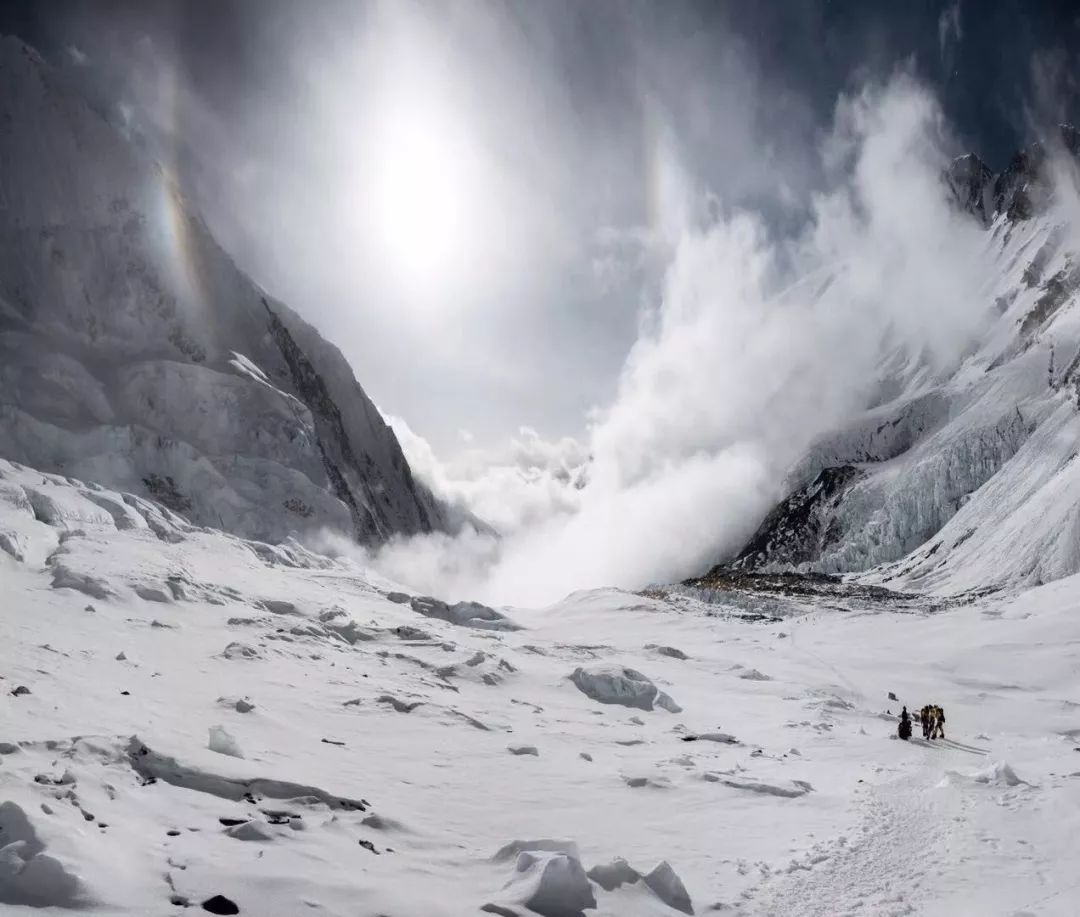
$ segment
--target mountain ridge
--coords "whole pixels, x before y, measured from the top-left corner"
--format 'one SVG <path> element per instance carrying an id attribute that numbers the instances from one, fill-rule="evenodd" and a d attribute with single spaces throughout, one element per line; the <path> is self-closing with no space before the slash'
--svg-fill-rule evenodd
<path id="1" fill-rule="evenodd" d="M 1069 575 L 1080 569 L 1080 482 L 1068 444 L 1080 438 L 1080 307 L 1080 243 L 1067 202 L 1055 189 L 1053 145 L 1040 142 L 1019 151 L 1000 175 L 994 175 L 974 153 L 956 158 L 945 172 L 945 185 L 955 204 L 984 226 L 987 241 L 981 254 L 987 319 L 981 339 L 946 378 L 893 386 L 901 394 L 818 439 L 789 473 L 782 500 L 769 512 L 746 544 L 691 584 L 738 572 L 854 574 L 860 581 L 906 590 L 949 593 L 1036 584 Z M 1062 124 L 1060 151 L 1073 158 L 1080 152 L 1080 131 Z M 1029 501 L 1044 508 L 1041 518 L 1026 507 Z"/>
<path id="2" fill-rule="evenodd" d="M 466 517 L 438 501 L 413 475 L 395 435 L 364 392 L 342 354 L 284 304 L 272 298 L 237 267 L 159 164 L 146 158 L 32 49 L 17 38 L 0 38 L 0 231 L 8 253 L 0 261 L 0 430 L 5 457 L 46 470 L 94 480 L 144 496 L 168 499 L 194 522 L 269 541 L 328 529 L 344 532 L 364 544 L 378 545 L 395 536 L 457 530 Z"/>

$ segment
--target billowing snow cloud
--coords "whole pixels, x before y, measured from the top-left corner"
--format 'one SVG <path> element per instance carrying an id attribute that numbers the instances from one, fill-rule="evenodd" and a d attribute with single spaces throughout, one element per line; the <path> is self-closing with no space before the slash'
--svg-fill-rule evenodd
<path id="1" fill-rule="evenodd" d="M 429 447 L 398 420 L 394 423 L 415 471 L 441 495 L 470 509 L 500 529 L 504 538 L 425 539 L 391 545 L 378 560 L 390 574 L 420 588 L 503 602 L 544 602 L 576 588 L 608 584 L 633 587 L 691 576 L 740 546 L 783 491 L 786 472 L 816 436 L 836 427 L 881 394 L 883 357 L 899 355 L 891 370 L 931 376 L 957 365 L 987 307 L 979 292 L 978 229 L 949 205 L 941 181 L 950 145 L 938 104 L 926 89 L 903 72 L 887 83 L 841 100 L 819 154 L 830 189 L 813 197 L 811 218 L 797 233 L 779 237 L 753 212 L 725 212 L 686 174 L 679 181 L 690 198 L 670 202 L 681 226 L 671 243 L 658 301 L 643 317 L 640 336 L 625 362 L 613 402 L 595 413 L 586 447 L 571 440 L 547 444 L 527 429 L 499 454 L 472 453 L 462 462 L 443 466 Z"/>

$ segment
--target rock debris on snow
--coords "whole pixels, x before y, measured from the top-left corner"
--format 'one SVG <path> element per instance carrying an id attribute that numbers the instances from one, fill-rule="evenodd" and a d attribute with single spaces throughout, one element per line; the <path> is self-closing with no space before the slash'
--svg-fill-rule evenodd
<path id="1" fill-rule="evenodd" d="M 667 905 L 685 914 L 693 915 L 694 911 L 690 897 L 680 878 L 665 860 L 644 877 L 645 884 Z"/>
<path id="2" fill-rule="evenodd" d="M 593 867 L 587 871 L 587 877 L 606 891 L 612 891 L 624 884 L 632 884 L 642 879 L 642 875 L 636 870 L 623 858 L 617 857 L 607 864 L 601 864 Z"/>
<path id="3" fill-rule="evenodd" d="M 460 626 L 491 630 L 510 631 L 519 629 L 517 625 L 506 616 L 491 608 L 476 602 L 465 601 L 450 605 L 436 598 L 427 596 L 411 598 L 410 603 L 413 610 L 427 617 L 436 618 Z"/>
<path id="4" fill-rule="evenodd" d="M 567 854 L 537 851 L 523 851 L 517 857 L 514 867 L 515 875 L 507 884 L 502 893 L 508 903 L 517 903 L 544 917 L 583 917 L 584 910 L 594 908 L 597 904 L 591 885 L 579 860 Z"/>
<path id="5" fill-rule="evenodd" d="M 512 745 L 508 746 L 508 750 L 512 755 L 519 756 L 539 756 L 539 752 L 535 745 Z"/>
<path id="6" fill-rule="evenodd" d="M 240 824 L 225 828 L 224 834 L 234 839 L 243 841 L 268 842 L 273 840 L 273 835 L 265 824 L 255 821 L 246 821 Z"/>
<path id="7" fill-rule="evenodd" d="M 689 658 L 686 653 L 679 649 L 670 646 L 654 644 L 646 644 L 644 649 L 650 649 L 661 655 L 681 660 L 686 660 Z"/>
<path id="8" fill-rule="evenodd" d="M 201 905 L 202 909 L 212 914 L 219 915 L 236 915 L 241 913 L 239 906 L 230 899 L 220 894 L 204 900 Z"/>

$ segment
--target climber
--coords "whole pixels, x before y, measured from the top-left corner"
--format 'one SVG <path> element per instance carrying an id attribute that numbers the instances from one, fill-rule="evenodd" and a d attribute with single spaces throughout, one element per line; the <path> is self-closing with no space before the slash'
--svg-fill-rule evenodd
<path id="1" fill-rule="evenodd" d="M 936 705 L 933 708 L 933 723 L 930 736 L 931 739 L 936 738 L 945 739 L 944 727 L 945 719 L 943 708 Z"/>
<path id="2" fill-rule="evenodd" d="M 929 705 L 924 705 L 919 712 L 919 717 L 922 728 L 923 738 L 925 740 L 930 738 L 930 709 Z"/>
<path id="3" fill-rule="evenodd" d="M 912 731 L 912 727 L 911 720 L 905 705 L 901 712 L 898 730 L 899 739 L 907 740 L 911 737 Z"/>

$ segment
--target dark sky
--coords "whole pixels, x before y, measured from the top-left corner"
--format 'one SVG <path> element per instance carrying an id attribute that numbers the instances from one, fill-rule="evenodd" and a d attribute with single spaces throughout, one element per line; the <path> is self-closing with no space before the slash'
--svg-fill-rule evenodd
<path id="1" fill-rule="evenodd" d="M 621 31 L 610 24 L 633 18 L 659 33 L 699 33 L 706 45 L 711 37 L 737 35 L 761 66 L 781 84 L 796 88 L 810 98 L 822 119 L 830 114 L 838 93 L 873 74 L 886 74 L 901 61 L 912 59 L 919 74 L 936 88 L 949 120 L 996 171 L 1031 134 L 1030 118 L 1071 118 L 1078 99 L 1077 69 L 1080 62 L 1080 6 L 1068 0 L 962 0 L 958 3 L 941 0 L 775 0 L 766 4 L 719 0 L 647 2 L 630 0 L 545 0 L 543 20 L 567 23 L 562 31 L 564 75 L 572 87 L 592 97 L 618 96 Z M 72 43 L 91 52 L 104 41 L 124 43 L 145 32 L 178 55 L 194 85 L 227 110 L 261 84 L 295 34 L 307 28 L 332 32 L 334 2 L 312 4 L 291 0 L 216 0 L 212 3 L 164 0 L 8 0 L 0 4 L 0 31 L 19 35 L 50 55 Z M 527 24 L 538 3 L 493 1 Z M 959 30 L 952 29 L 942 43 L 942 29 L 952 8 L 959 9 Z"/>
<path id="2" fill-rule="evenodd" d="M 824 182 L 819 146 L 830 131 L 838 100 L 907 69 L 937 96 L 949 127 L 949 152 L 975 150 L 996 170 L 1046 125 L 1077 117 L 1080 19 L 1071 2 L 889 0 L 704 0 L 443 0 L 206 0 L 23 0 L 0 4 L 0 31 L 16 33 L 68 71 L 104 110 L 168 164 L 226 248 L 260 283 L 301 312 L 344 352 L 383 412 L 404 417 L 443 453 L 470 442 L 494 445 L 528 424 L 546 437 L 582 436 L 591 409 L 611 402 L 664 270 L 655 240 L 670 237 L 671 201 L 682 197 L 757 210 L 778 234 L 804 221 L 810 197 Z M 471 226 L 429 232 L 425 200 L 415 201 L 409 177 L 380 212 L 378 169 L 387 167 L 385 148 L 403 143 L 432 213 L 463 212 Z M 416 120 L 437 134 L 434 165 Z M 423 234 L 436 256 L 402 248 Z M 411 222 L 392 224 L 400 205 L 418 209 Z M 426 270 L 434 279 L 420 291 L 408 284 Z M 380 244 L 397 231 L 397 251 Z"/>

